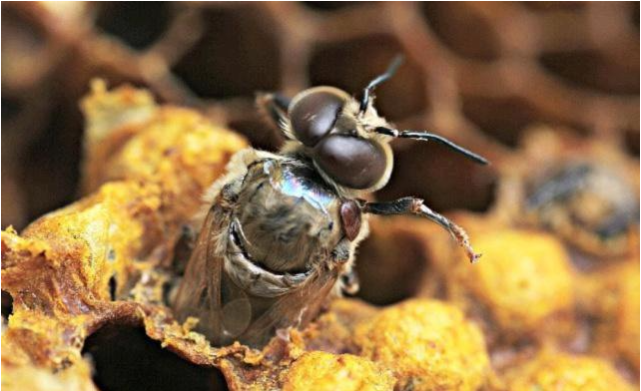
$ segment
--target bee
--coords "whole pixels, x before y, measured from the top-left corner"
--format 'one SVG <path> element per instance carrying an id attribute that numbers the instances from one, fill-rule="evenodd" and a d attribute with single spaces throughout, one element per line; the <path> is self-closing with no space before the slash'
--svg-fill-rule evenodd
<path id="1" fill-rule="evenodd" d="M 420 198 L 406 197 L 390 202 L 366 202 L 362 197 L 383 187 L 388 183 L 393 167 L 393 154 L 388 142 L 396 138 L 407 138 L 440 143 L 481 164 L 488 164 L 484 158 L 440 136 L 426 132 L 396 129 L 378 114 L 373 104 L 375 88 L 393 75 L 403 59 L 398 56 L 384 73 L 366 85 L 360 100 L 335 87 L 324 86 L 308 88 L 289 100 L 278 94 L 261 94 L 256 101 L 282 131 L 287 140 L 278 154 L 250 149 L 240 151 L 230 159 L 226 174 L 212 185 L 206 196 L 206 210 L 200 231 L 173 303 L 174 312 L 180 321 L 192 316 L 199 319 L 197 330 L 206 335 L 214 345 L 222 346 L 237 341 L 252 347 L 262 347 L 280 329 L 303 327 L 317 315 L 330 295 L 345 292 L 352 294 L 358 290 L 357 279 L 352 269 L 355 250 L 368 233 L 367 217 L 371 214 L 382 215 L 413 214 L 432 220 L 448 231 L 465 250 L 471 262 L 477 259 L 465 231 L 443 216 L 433 211 Z"/>
<path id="2" fill-rule="evenodd" d="M 607 251 L 616 252 L 626 248 L 627 233 L 638 224 L 639 202 L 629 184 L 615 171 L 599 163 L 579 160 L 566 162 L 538 178 L 532 179 L 524 203 L 525 215 L 536 223 L 553 231 L 570 242 L 589 252 Z"/>

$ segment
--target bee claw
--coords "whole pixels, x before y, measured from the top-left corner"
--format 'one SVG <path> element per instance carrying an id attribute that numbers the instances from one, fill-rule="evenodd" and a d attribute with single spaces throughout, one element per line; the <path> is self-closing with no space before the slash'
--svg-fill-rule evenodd
<path id="1" fill-rule="evenodd" d="M 455 239 L 461 247 L 463 247 L 466 252 L 468 258 L 472 264 L 476 263 L 483 254 L 475 253 L 469 241 L 469 237 L 465 231 L 460 227 L 452 222 L 448 220 L 448 229 L 452 234 Z"/>

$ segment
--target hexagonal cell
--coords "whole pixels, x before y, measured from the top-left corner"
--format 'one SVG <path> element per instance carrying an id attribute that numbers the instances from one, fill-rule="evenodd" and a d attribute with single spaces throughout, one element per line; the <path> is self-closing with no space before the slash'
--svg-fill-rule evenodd
<path id="1" fill-rule="evenodd" d="M 221 98 L 239 96 L 252 96 L 258 90 L 270 91 L 279 90 L 280 74 L 279 44 L 275 32 L 274 21 L 270 19 L 256 7 L 243 5 L 234 8 L 206 9 L 202 15 L 205 26 L 205 34 L 175 65 L 173 71 L 195 92 L 203 97 L 214 98 Z"/>
<path id="2" fill-rule="evenodd" d="M 466 209 L 474 211 L 486 211 L 494 201 L 497 174 L 492 166 L 481 166 L 470 161 L 446 148 L 441 145 L 416 141 L 401 140 L 394 145 L 395 157 L 395 166 L 389 184 L 377 193 L 377 198 L 383 200 L 389 200 L 407 196 L 417 196 L 425 199 L 427 205 L 440 212 L 447 210 L 460 209 Z"/>
<path id="3" fill-rule="evenodd" d="M 146 390 L 169 391 L 186 390 L 209 391 L 228 390 L 222 374 L 216 369 L 203 367 L 192 364 L 173 353 L 161 347 L 159 342 L 151 340 L 145 333 L 143 329 L 120 325 L 107 325 L 88 337 L 83 348 L 83 355 L 89 356 L 93 363 L 95 370 L 93 374 L 93 380 L 100 390 L 123 391 Z"/>
<path id="4" fill-rule="evenodd" d="M 561 121 L 537 109 L 533 105 L 522 98 L 518 97 L 496 97 L 462 96 L 462 109 L 465 116 L 481 128 L 481 130 L 507 146 L 516 146 L 522 132 L 529 124 L 540 122 L 551 124 L 559 124 Z"/>
<path id="5" fill-rule="evenodd" d="M 496 60 L 500 54 L 500 47 L 499 38 L 489 22 L 474 12 L 470 6 L 461 2 L 425 2 L 422 6 L 423 15 L 437 36 L 448 46 L 453 50 L 463 56 L 483 60 Z"/>
<path id="6" fill-rule="evenodd" d="M 579 86 L 598 90 L 606 93 L 638 95 L 640 82 L 639 73 L 639 50 L 637 45 L 634 52 L 629 52 L 624 59 L 606 55 L 592 50 L 543 54 L 540 58 L 541 64 L 547 69 L 564 79 Z"/>
<path id="7" fill-rule="evenodd" d="M 381 74 L 386 70 L 394 56 L 404 51 L 398 41 L 393 37 L 385 35 L 377 35 L 340 42 L 320 45 L 313 50 L 309 64 L 310 81 L 312 85 L 329 85 L 341 88 L 351 94 L 360 96 L 363 89 L 372 79 Z M 419 113 L 426 109 L 427 103 L 425 88 L 425 80 L 423 72 L 418 64 L 406 57 L 405 61 L 394 77 L 379 87 L 376 94 L 377 98 L 376 104 L 382 114 L 392 120 L 398 120 L 411 115 Z"/>
<path id="8" fill-rule="evenodd" d="M 172 11 L 170 2 L 110 2 L 100 4 L 95 22 L 97 26 L 108 34 L 118 38 L 133 48 L 138 49 L 143 49 L 149 46 L 158 40 L 166 30 L 170 23 Z"/>

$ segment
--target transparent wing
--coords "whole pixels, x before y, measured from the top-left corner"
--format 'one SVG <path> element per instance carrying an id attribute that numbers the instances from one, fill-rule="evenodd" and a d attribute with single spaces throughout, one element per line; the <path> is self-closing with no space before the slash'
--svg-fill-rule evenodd
<path id="1" fill-rule="evenodd" d="M 260 346 L 268 342 L 270 338 L 274 336 L 277 329 L 304 326 L 316 316 L 327 299 L 338 278 L 338 270 L 319 270 L 310 276 L 308 281 L 298 289 L 279 298 L 268 310 L 253 321 L 239 339 L 244 343 L 251 346 Z"/>
<path id="2" fill-rule="evenodd" d="M 259 310 L 268 303 L 262 298 L 252 297 L 232 283 L 223 271 L 224 255 L 217 252 L 218 240 L 225 235 L 225 227 L 229 225 L 229 217 L 220 206 L 215 206 L 207 215 L 188 263 L 184 277 L 174 302 L 174 310 L 178 319 L 183 321 L 188 317 L 194 317 L 199 319 L 196 329 L 207 336 L 214 345 L 225 345 L 237 340 L 250 346 L 259 347 L 269 341 L 277 329 L 304 326 L 316 316 L 337 281 L 339 271 L 321 268 L 311 274 L 305 283 L 297 289 L 283 295 L 268 305 L 266 310 Z"/>
<path id="3" fill-rule="evenodd" d="M 221 320 L 221 297 L 220 286 L 221 276 L 224 259 L 221 255 L 216 253 L 217 239 L 220 235 L 222 213 L 219 207 L 214 207 L 208 212 L 202 227 L 195 247 L 190 257 L 184 277 L 174 302 L 174 309 L 177 317 L 182 321 L 191 316 L 199 319 L 198 329 L 209 335 L 219 335 Z"/>

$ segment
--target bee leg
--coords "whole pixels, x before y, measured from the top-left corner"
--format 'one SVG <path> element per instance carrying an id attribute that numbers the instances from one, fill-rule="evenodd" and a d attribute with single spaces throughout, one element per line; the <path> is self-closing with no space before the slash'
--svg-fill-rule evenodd
<path id="1" fill-rule="evenodd" d="M 359 280 L 356 272 L 353 266 L 353 252 L 352 250 L 353 246 L 350 239 L 345 238 L 339 242 L 332 252 L 332 257 L 334 261 L 344 269 L 340 276 L 340 283 L 337 291 L 335 293 L 339 295 L 344 292 L 350 295 L 353 295 L 357 293 L 359 289 Z"/>
<path id="2" fill-rule="evenodd" d="M 426 218 L 438 224 L 449 232 L 461 247 L 465 250 L 470 261 L 474 263 L 481 255 L 474 252 L 469 242 L 469 238 L 466 232 L 460 227 L 445 217 L 435 212 L 425 205 L 422 199 L 411 197 L 406 197 L 388 202 L 368 202 L 363 205 L 363 212 L 380 215 L 412 214 Z"/>
<path id="3" fill-rule="evenodd" d="M 350 295 L 355 295 L 359 290 L 360 286 L 360 282 L 357 274 L 355 270 L 351 269 L 346 273 L 341 276 L 342 287 L 342 291 Z"/>
<path id="4" fill-rule="evenodd" d="M 256 97 L 256 103 L 261 113 L 268 119 L 271 124 L 278 129 L 281 129 L 282 124 L 287 121 L 287 114 L 290 103 L 290 99 L 278 93 L 258 93 Z"/>

